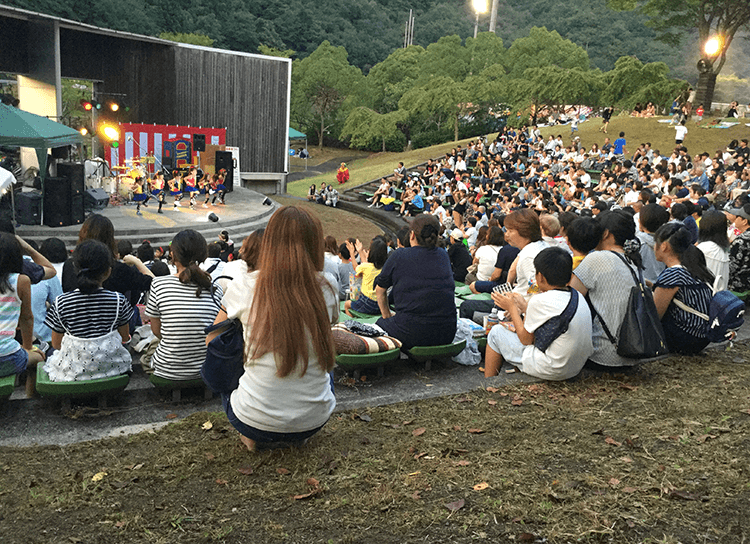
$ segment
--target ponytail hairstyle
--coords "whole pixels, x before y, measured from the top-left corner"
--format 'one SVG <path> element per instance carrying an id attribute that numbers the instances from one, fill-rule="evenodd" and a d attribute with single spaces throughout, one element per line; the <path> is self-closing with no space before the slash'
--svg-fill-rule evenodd
<path id="1" fill-rule="evenodd" d="M 74 270 L 76 271 L 78 288 L 82 294 L 91 294 L 100 288 L 103 282 L 108 275 L 114 263 L 114 258 L 108 247 L 104 243 L 93 239 L 86 240 L 78 244 L 73 254 L 73 258 Z"/>
<path id="2" fill-rule="evenodd" d="M 708 270 L 703 252 L 693 245 L 691 234 L 683 224 L 671 222 L 664 225 L 657 230 L 654 236 L 655 241 L 658 245 L 667 241 L 672 251 L 678 258 L 682 266 L 695 278 L 712 285 L 715 279 L 713 274 Z"/>
<path id="3" fill-rule="evenodd" d="M 330 289 L 332 299 L 336 296 L 332 286 L 320 276 L 324 266 L 324 244 L 321 222 L 304 209 L 293 206 L 283 206 L 272 215 L 263 235 L 258 263 L 258 274 L 246 330 L 250 331 L 246 344 L 246 358 L 256 359 L 270 353 L 275 356 L 278 377 L 283 378 L 293 373 L 302 377 L 307 371 L 311 348 L 317 356 L 318 365 L 327 372 L 333 369 L 335 352 L 331 328 L 331 322 L 323 289 Z"/>
<path id="4" fill-rule="evenodd" d="M 6 293 L 12 290 L 9 280 L 9 275 L 13 273 L 21 273 L 23 264 L 23 252 L 20 244 L 14 235 L 6 232 L 0 232 L 0 293 Z"/>
<path id="5" fill-rule="evenodd" d="M 440 224 L 436 216 L 429 214 L 420 214 L 410 222 L 411 231 L 415 234 L 416 240 L 419 246 L 429 249 L 435 248 L 437 244 L 440 231 Z"/>
<path id="6" fill-rule="evenodd" d="M 640 252 L 640 243 L 636 237 L 633 217 L 626 212 L 621 210 L 616 210 L 612 211 L 604 211 L 599 214 L 596 219 L 607 233 L 613 235 L 615 245 L 623 248 L 626 257 L 632 261 L 639 269 L 643 268 Z"/>
<path id="7" fill-rule="evenodd" d="M 199 264 L 206 260 L 207 256 L 207 245 L 205 239 L 198 231 L 187 229 L 178 233 L 174 238 L 172 242 L 171 247 L 173 262 L 181 264 L 184 268 L 178 277 L 180 282 L 184 284 L 192 284 L 197 286 L 196 297 L 200 297 L 203 290 L 213 293 L 212 281 L 210 274 L 200 268 Z"/>

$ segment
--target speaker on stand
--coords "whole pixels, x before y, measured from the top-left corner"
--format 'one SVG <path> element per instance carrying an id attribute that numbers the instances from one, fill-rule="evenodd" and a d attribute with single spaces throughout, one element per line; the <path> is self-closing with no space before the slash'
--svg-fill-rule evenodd
<path id="1" fill-rule="evenodd" d="M 48 177 L 45 181 L 44 186 L 43 213 L 44 225 L 53 227 L 69 226 L 73 224 L 72 212 L 73 198 L 70 179 L 61 177 Z"/>
<path id="2" fill-rule="evenodd" d="M 217 173 L 222 169 L 226 169 L 226 176 L 224 182 L 228 192 L 232 192 L 233 188 L 233 182 L 234 178 L 233 174 L 234 166 L 234 162 L 231 151 L 216 151 L 215 160 L 215 170 Z"/>

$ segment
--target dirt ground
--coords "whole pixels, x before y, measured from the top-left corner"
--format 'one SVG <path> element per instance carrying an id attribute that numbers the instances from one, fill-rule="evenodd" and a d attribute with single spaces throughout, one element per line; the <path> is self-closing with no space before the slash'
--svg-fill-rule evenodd
<path id="1" fill-rule="evenodd" d="M 750 469 L 748 457 L 750 422 L 750 357 L 747 343 L 703 357 L 676 357 L 645 364 L 627 373 L 601 374 L 568 382 L 479 389 L 469 394 L 335 414 L 325 428 L 303 448 L 247 453 L 222 414 L 199 413 L 154 432 L 62 447 L 3 448 L 0 461 L 0 543 L 130 543 L 291 542 L 318 543 L 493 542 L 742 543 L 750 537 Z"/>

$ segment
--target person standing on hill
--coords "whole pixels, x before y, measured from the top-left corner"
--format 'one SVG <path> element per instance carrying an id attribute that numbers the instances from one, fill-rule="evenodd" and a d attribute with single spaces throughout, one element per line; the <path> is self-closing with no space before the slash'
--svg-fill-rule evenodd
<path id="1" fill-rule="evenodd" d="M 343 184 L 350 180 L 350 176 L 349 171 L 346 163 L 342 162 L 337 172 L 336 178 L 339 184 Z"/>
<path id="2" fill-rule="evenodd" d="M 626 141 L 624 132 L 620 132 L 619 137 L 615 140 L 614 144 L 614 148 L 613 152 L 616 157 L 621 158 L 626 152 Z"/>
<path id="3" fill-rule="evenodd" d="M 603 110 L 602 115 L 603 122 L 602 127 L 598 130 L 607 134 L 607 130 L 611 117 L 613 113 L 613 106 L 608 106 Z"/>

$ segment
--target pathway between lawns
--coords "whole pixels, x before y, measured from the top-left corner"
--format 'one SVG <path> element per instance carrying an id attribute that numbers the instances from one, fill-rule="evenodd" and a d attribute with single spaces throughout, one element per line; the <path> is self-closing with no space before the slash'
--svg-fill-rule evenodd
<path id="1" fill-rule="evenodd" d="M 157 392 L 138 365 L 134 363 L 134 372 L 127 390 L 111 401 L 108 409 L 98 409 L 95 402 L 74 406 L 72 413 L 63 414 L 59 403 L 42 399 L 25 399 L 20 388 L 16 390 L 0 419 L 0 446 L 62 445 L 114 436 L 122 436 L 159 427 L 199 411 L 222 412 L 220 398 L 204 401 L 201 392 L 186 393 L 182 401 L 175 403 Z M 462 366 L 452 362 L 434 363 L 430 372 L 412 361 L 402 360 L 387 366 L 383 377 L 377 377 L 376 371 L 362 372 L 367 378 L 354 381 L 337 369 L 335 390 L 337 401 L 337 411 L 360 410 L 378 406 L 455 395 L 490 386 L 499 388 L 509 384 L 532 383 L 538 380 L 523 374 L 501 372 L 500 376 L 485 379 L 476 366 Z M 750 324 L 746 323 L 740 331 L 738 341 L 750 339 Z M 708 350 L 724 349 L 725 345 L 714 345 Z M 584 370 L 582 376 L 595 375 L 594 371 Z"/>
<path id="2" fill-rule="evenodd" d="M 318 175 L 329 172 L 335 172 L 339 167 L 342 162 L 348 163 L 362 157 L 356 156 L 350 157 L 342 157 L 329 160 L 314 166 L 310 166 L 308 170 L 298 171 L 292 172 L 287 175 L 287 183 L 289 183 L 310 177 L 318 176 Z"/>

